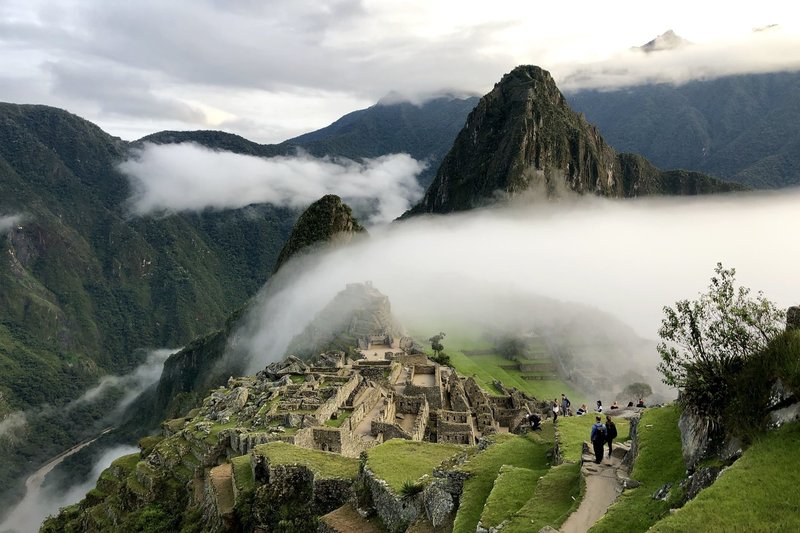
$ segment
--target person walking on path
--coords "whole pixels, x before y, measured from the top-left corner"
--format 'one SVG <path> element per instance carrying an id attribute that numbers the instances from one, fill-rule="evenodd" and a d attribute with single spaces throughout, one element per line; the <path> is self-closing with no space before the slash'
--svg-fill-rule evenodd
<path id="1" fill-rule="evenodd" d="M 612 421 L 611 417 L 607 415 L 605 427 L 606 426 L 608 449 L 608 456 L 610 459 L 612 452 L 612 442 L 617 436 L 617 429 L 614 422 Z"/>
<path id="2" fill-rule="evenodd" d="M 569 410 L 571 406 L 571 404 L 570 400 L 566 397 L 564 393 L 562 393 L 561 396 L 561 412 L 563 416 L 568 416 Z"/>
<path id="3" fill-rule="evenodd" d="M 557 400 L 558 399 L 554 399 L 552 406 L 553 418 L 553 423 L 555 424 L 557 420 L 559 413 L 559 406 Z"/>
<path id="4" fill-rule="evenodd" d="M 602 422 L 600 416 L 596 416 L 596 421 L 591 430 L 590 438 L 595 456 L 595 463 L 598 464 L 602 461 L 604 453 L 604 447 L 607 436 L 607 431 L 605 426 Z"/>

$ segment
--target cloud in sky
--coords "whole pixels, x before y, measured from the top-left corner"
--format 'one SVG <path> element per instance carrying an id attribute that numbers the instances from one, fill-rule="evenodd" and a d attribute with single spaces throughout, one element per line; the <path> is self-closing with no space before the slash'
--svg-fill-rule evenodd
<path id="1" fill-rule="evenodd" d="M 326 2 L 280 0 L 264 4 L 251 1 L 184 0 L 98 3 L 90 0 L 9 0 L 0 4 L 0 55 L 4 67 L 0 76 L 0 100 L 26 98 L 66 107 L 128 138 L 156 128 L 226 127 L 264 142 L 273 142 L 326 125 L 352 109 L 367 106 L 392 90 L 412 96 L 446 91 L 486 93 L 501 76 L 520 63 L 537 64 L 553 72 L 558 80 L 573 86 L 607 86 L 661 79 L 675 65 L 678 79 L 724 73 L 799 68 L 800 33 L 791 2 L 771 0 L 727 8 L 722 14 L 716 5 L 680 0 L 641 8 L 641 3 L 626 0 L 609 5 L 586 1 L 577 2 L 567 17 L 560 5 L 509 0 L 496 4 L 469 4 L 447 0 L 428 2 L 345 0 Z M 627 56 L 628 48 L 645 43 L 670 28 L 697 45 L 667 61 L 662 57 L 646 63 Z M 608 73 L 616 68 L 626 72 L 610 83 Z M 752 32 L 775 23 L 766 31 Z"/>
<path id="2" fill-rule="evenodd" d="M 143 215 L 185 211 L 199 211 L 207 208 L 218 209 L 240 208 L 256 202 L 303 209 L 326 194 L 337 194 L 353 207 L 357 215 L 368 216 L 368 223 L 386 223 L 399 216 L 421 197 L 423 192 L 416 178 L 426 165 L 405 154 L 392 154 L 360 162 L 339 158 L 316 158 L 306 155 L 266 158 L 216 151 L 190 143 L 165 145 L 146 144 L 135 156 L 120 164 L 120 169 L 129 179 L 133 192 L 129 203 L 134 214 Z"/>

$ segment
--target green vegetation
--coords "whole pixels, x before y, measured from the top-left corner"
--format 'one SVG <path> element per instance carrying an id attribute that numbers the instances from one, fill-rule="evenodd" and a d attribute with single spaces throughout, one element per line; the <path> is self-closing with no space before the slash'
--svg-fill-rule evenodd
<path id="1" fill-rule="evenodd" d="M 400 493 L 405 482 L 415 482 L 441 464 L 455 455 L 465 450 L 465 446 L 412 441 L 400 439 L 392 439 L 367 451 L 367 467 L 374 473 L 376 477 L 385 481 L 394 491 Z"/>
<path id="2" fill-rule="evenodd" d="M 549 469 L 537 482 L 533 494 L 529 499 L 516 513 L 508 516 L 509 522 L 503 530 L 509 533 L 526 533 L 530 531 L 537 531 L 546 526 L 558 528 L 578 506 L 582 498 L 583 486 L 579 463 L 572 464 L 566 463 Z"/>
<path id="3" fill-rule="evenodd" d="M 338 454 L 303 448 L 282 442 L 273 442 L 256 446 L 253 453 L 267 457 L 268 461 L 273 464 L 294 464 L 306 466 L 317 475 L 324 478 L 335 478 L 350 479 L 355 478 L 358 472 L 358 459 L 344 457 Z"/>
<path id="4" fill-rule="evenodd" d="M 537 485 L 538 479 L 543 476 L 545 470 L 534 470 L 506 465 L 502 465 L 481 514 L 480 521 L 484 528 L 495 527 L 505 520 L 522 507 L 531 497 L 531 489 Z"/>
<path id="5" fill-rule="evenodd" d="M 797 489 L 800 484 L 800 469 L 796 468 L 797 445 L 800 440 L 800 424 L 788 424 L 777 431 L 765 434 L 744 452 L 743 456 L 724 472 L 716 482 L 674 514 L 666 517 L 650 530 L 656 532 L 710 531 L 716 532 L 737 531 L 800 531 L 800 493 Z"/>
<path id="6" fill-rule="evenodd" d="M 586 400 L 562 379 L 548 379 L 550 375 L 544 375 L 545 379 L 523 379 L 523 375 L 534 376 L 537 372 L 523 372 L 518 369 L 510 368 L 515 363 L 500 354 L 492 341 L 480 338 L 477 333 L 464 331 L 463 326 L 448 328 L 452 332 L 448 338 L 447 354 L 450 364 L 461 374 L 467 377 L 473 377 L 480 386 L 490 394 L 498 395 L 501 393 L 493 385 L 493 380 L 499 380 L 505 387 L 514 387 L 530 395 L 540 399 L 555 398 L 564 392 L 570 398 L 574 406 Z M 542 341 L 531 341 L 526 348 L 525 358 L 518 361 L 525 363 L 551 363 L 550 354 Z M 481 355 L 474 355 L 477 351 Z"/>
<path id="7" fill-rule="evenodd" d="M 242 492 L 253 490 L 255 485 L 250 460 L 250 455 L 243 455 L 231 459 L 233 471 L 233 476 L 237 489 Z"/>
<path id="8" fill-rule="evenodd" d="M 773 188 L 797 184 L 800 173 L 800 153 L 795 148 L 799 138 L 795 118 L 799 112 L 795 89 L 800 82 L 800 72 L 777 73 L 734 75 L 676 85 L 667 83 L 641 85 L 613 91 L 599 90 L 584 90 L 566 95 L 571 105 L 576 111 L 584 112 L 590 122 L 597 125 L 605 139 L 618 150 L 642 154 L 662 168 L 692 169 L 759 188 Z"/>
<path id="9" fill-rule="evenodd" d="M 641 483 L 639 487 L 624 491 L 610 508 L 605 516 L 591 529 L 592 533 L 627 531 L 645 531 L 668 513 L 670 506 L 674 505 L 672 497 L 666 501 L 654 500 L 651 495 L 666 483 L 673 483 L 673 494 L 677 494 L 677 483 L 685 477 L 685 470 L 681 450 L 680 432 L 677 425 L 680 414 L 677 404 L 666 407 L 646 410 L 642 415 L 638 428 L 639 451 L 630 477 Z"/>
<path id="10" fill-rule="evenodd" d="M 403 483 L 400 489 L 399 494 L 404 498 L 411 498 L 415 496 L 423 491 L 425 487 L 424 483 L 412 481 L 407 479 Z"/>
<path id="11" fill-rule="evenodd" d="M 588 415 L 568 417 L 558 417 L 557 428 L 559 439 L 559 446 L 563 461 L 580 462 L 582 451 L 582 446 L 584 442 L 588 442 L 591 430 L 591 426 L 595 423 L 595 414 L 589 411 Z M 617 428 L 618 434 L 615 442 L 623 442 L 629 439 L 630 428 L 629 423 L 626 419 L 611 416 Z M 604 423 L 606 414 L 601 416 Z"/>
<path id="12" fill-rule="evenodd" d="M 544 424 L 542 432 L 530 433 L 525 436 L 502 434 L 494 437 L 494 443 L 468 460 L 461 468 L 473 474 L 465 483 L 460 505 L 455 520 L 454 533 L 470 533 L 474 532 L 501 468 L 506 465 L 544 473 L 549 465 L 548 453 L 552 450 L 553 438 L 553 429 L 551 424 Z M 506 505 L 514 506 L 519 500 L 519 494 L 512 500 L 504 497 L 497 497 L 494 508 L 490 513 L 496 517 Z M 529 486 L 527 495 L 529 499 L 533 492 L 534 486 Z M 516 479 L 511 479 L 512 484 L 517 484 Z"/>

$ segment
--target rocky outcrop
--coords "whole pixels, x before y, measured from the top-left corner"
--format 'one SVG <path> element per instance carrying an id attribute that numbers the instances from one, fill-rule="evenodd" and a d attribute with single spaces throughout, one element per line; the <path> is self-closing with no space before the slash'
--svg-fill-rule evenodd
<path id="1" fill-rule="evenodd" d="M 684 462 L 689 471 L 693 471 L 699 462 L 709 456 L 713 451 L 714 432 L 709 420 L 703 417 L 694 414 L 685 408 L 679 419 L 678 425 L 681 433 L 681 443 Z"/>
<path id="2" fill-rule="evenodd" d="M 275 272 L 292 257 L 298 253 L 312 246 L 332 241 L 341 242 L 348 242 L 355 234 L 366 233 L 364 229 L 353 215 L 350 207 L 342 202 L 341 198 L 335 195 L 329 194 L 316 201 L 305 210 L 296 223 L 288 240 L 279 254 L 274 270 Z"/>
<path id="3" fill-rule="evenodd" d="M 406 214 L 443 213 L 471 209 L 530 191 L 543 198 L 557 197 L 568 191 L 612 197 L 625 197 L 646 194 L 692 194 L 732 190 L 740 188 L 697 173 L 678 172 L 664 173 L 639 156 L 618 155 L 603 139 L 596 127 L 588 123 L 582 115 L 572 111 L 549 73 L 541 68 L 527 65 L 518 67 L 504 76 L 491 92 L 484 96 L 470 115 L 421 202 Z"/>

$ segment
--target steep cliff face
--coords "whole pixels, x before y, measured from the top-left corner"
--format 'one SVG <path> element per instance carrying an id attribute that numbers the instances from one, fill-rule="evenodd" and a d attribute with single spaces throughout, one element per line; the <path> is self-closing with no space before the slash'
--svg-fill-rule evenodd
<path id="1" fill-rule="evenodd" d="M 230 375 L 237 375 L 244 371 L 239 362 L 231 358 L 223 359 L 230 339 L 241 325 L 241 319 L 247 312 L 249 303 L 231 315 L 225 323 L 225 327 L 195 340 L 178 353 L 172 355 L 165 363 L 163 372 L 152 398 L 152 409 L 146 414 L 150 423 L 158 421 L 165 417 L 177 416 L 196 406 L 209 390 L 224 383 Z M 337 196 L 327 195 L 308 207 L 298 219 L 286 244 L 280 254 L 276 269 L 296 254 L 310 246 L 321 245 L 326 242 L 346 242 L 356 234 L 366 232 L 353 216 L 350 207 Z"/>
<path id="2" fill-rule="evenodd" d="M 366 233 L 364 229 L 352 214 L 351 208 L 336 195 L 328 194 L 309 206 L 300 217 L 294 227 L 287 242 L 279 254 L 275 268 L 275 272 L 294 255 L 308 247 L 326 242 L 348 242 L 356 233 Z"/>
<path id="3" fill-rule="evenodd" d="M 559 180 L 573 190 L 614 196 L 619 188 L 612 177 L 615 153 L 604 142 L 595 128 L 571 110 L 548 72 L 536 66 L 520 66 L 504 76 L 474 109 L 441 166 L 434 181 L 415 212 L 448 212 L 468 209 L 493 200 L 498 192 L 514 194 L 527 190 L 535 184 L 542 184 L 549 190 L 560 186 Z"/>
<path id="4" fill-rule="evenodd" d="M 690 194 L 731 190 L 730 185 L 697 173 L 666 174 L 643 160 L 638 164 L 627 164 L 623 169 L 618 155 L 602 138 L 597 128 L 586 121 L 583 115 L 573 112 L 548 72 L 536 66 L 520 66 L 504 76 L 471 113 L 423 199 L 410 213 L 444 213 L 475 208 L 527 191 L 533 191 L 549 198 L 567 190 L 579 193 L 613 197 L 635 196 L 641 194 Z"/>

